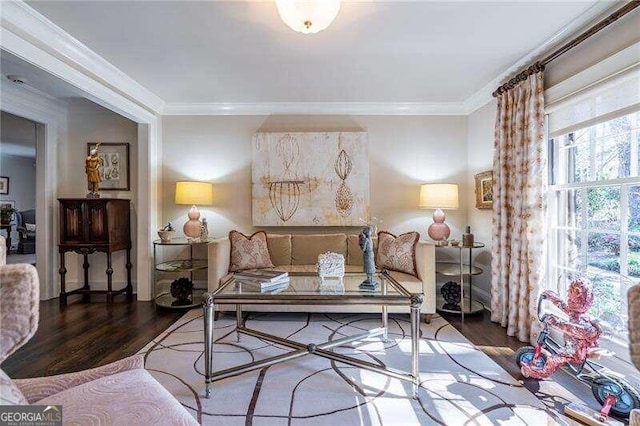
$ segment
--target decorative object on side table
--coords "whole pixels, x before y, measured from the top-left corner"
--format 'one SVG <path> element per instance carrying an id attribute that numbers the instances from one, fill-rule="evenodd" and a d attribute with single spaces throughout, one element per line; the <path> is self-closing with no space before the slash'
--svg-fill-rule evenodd
<path id="1" fill-rule="evenodd" d="M 433 216 L 433 222 L 428 229 L 428 234 L 430 238 L 440 245 L 446 245 L 450 234 L 450 229 L 448 225 L 444 223 L 446 218 L 443 209 L 456 209 L 459 207 L 458 196 L 458 184 L 423 184 L 421 188 L 419 206 L 425 209 L 435 209 Z"/>
<path id="2" fill-rule="evenodd" d="M 460 285 L 456 282 L 452 281 L 448 281 L 443 285 L 441 289 L 441 293 L 445 302 L 442 308 L 448 310 L 457 311 L 461 310 L 460 306 L 461 298 L 461 290 Z"/>
<path id="3" fill-rule="evenodd" d="M 318 274 L 323 281 L 327 278 L 343 278 L 345 273 L 345 260 L 343 255 L 341 254 L 329 252 L 318 255 L 317 268 Z"/>
<path id="4" fill-rule="evenodd" d="M 207 242 L 208 240 L 208 226 L 207 219 L 203 217 L 202 222 L 200 229 L 200 241 L 203 242 Z"/>
<path id="5" fill-rule="evenodd" d="M 92 176 L 90 182 L 96 185 L 93 189 L 90 183 L 89 188 L 89 192 L 97 194 L 98 190 L 103 191 L 130 191 L 129 154 L 129 143 L 97 143 L 89 142 L 87 145 L 87 168 L 89 165 L 89 159 L 92 159 L 91 168 L 92 173 L 94 173 L 94 156 L 92 153 L 95 149 L 95 159 L 97 159 L 97 165 L 95 171 L 100 176 L 96 181 L 95 175 Z M 98 198 L 87 195 L 88 198 Z M 89 173 L 87 170 L 88 179 L 89 181 Z"/>
<path id="6" fill-rule="evenodd" d="M 161 228 L 158 230 L 158 234 L 162 242 L 170 242 L 173 237 L 174 237 L 175 233 L 175 229 L 172 225 L 170 221 L 165 227 Z"/>
<path id="7" fill-rule="evenodd" d="M 359 287 L 360 289 L 368 291 L 375 291 L 379 286 L 379 282 L 375 281 L 373 277 L 376 272 L 372 237 L 373 227 L 367 225 L 363 230 L 359 236 L 359 244 L 363 252 L 363 258 L 364 272 L 367 276 L 366 280 L 361 283 Z"/>
<path id="8" fill-rule="evenodd" d="M 89 154 L 85 161 L 85 171 L 87 178 L 88 192 L 86 196 L 88 198 L 101 198 L 98 191 L 102 178 L 100 172 L 100 159 L 98 155 L 98 150 L 101 143 L 97 143 L 94 148 L 90 149 Z"/>
<path id="9" fill-rule="evenodd" d="M 183 227 L 183 231 L 186 236 L 193 239 L 199 239 L 201 236 L 201 229 L 202 223 L 199 219 L 200 213 L 196 205 L 211 205 L 213 202 L 213 187 L 210 182 L 176 181 L 175 204 L 191 204 L 192 206 L 188 213 L 188 220 Z"/>
<path id="10" fill-rule="evenodd" d="M 471 233 L 471 229 L 470 226 L 467 226 L 465 232 L 462 236 L 462 246 L 467 248 L 469 247 L 473 247 L 474 243 L 474 234 Z"/>
<path id="11" fill-rule="evenodd" d="M 172 301 L 172 306 L 183 306 L 192 304 L 193 287 L 193 282 L 187 278 L 183 277 L 173 281 L 170 286 L 170 295 L 176 299 L 173 303 Z"/>
<path id="12" fill-rule="evenodd" d="M 475 184 L 476 206 L 477 209 L 492 209 L 493 205 L 493 192 L 492 188 L 493 182 L 493 171 L 486 171 L 475 175 Z"/>

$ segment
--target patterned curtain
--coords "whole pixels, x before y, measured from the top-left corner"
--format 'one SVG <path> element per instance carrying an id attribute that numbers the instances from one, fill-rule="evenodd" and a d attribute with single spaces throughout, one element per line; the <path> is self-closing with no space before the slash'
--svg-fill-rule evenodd
<path id="1" fill-rule="evenodd" d="M 493 167 L 492 278 L 491 303 L 491 319 L 507 328 L 508 336 L 516 336 L 522 341 L 534 341 L 538 331 L 536 316 L 537 298 L 544 274 L 545 261 L 546 225 L 547 146 L 544 130 L 543 72 L 539 69 L 497 96 L 498 111 L 495 128 Z"/>

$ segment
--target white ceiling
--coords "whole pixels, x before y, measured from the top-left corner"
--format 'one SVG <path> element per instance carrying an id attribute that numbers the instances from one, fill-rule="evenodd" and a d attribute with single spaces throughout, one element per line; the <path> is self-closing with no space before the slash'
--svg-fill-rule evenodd
<path id="1" fill-rule="evenodd" d="M 28 4 L 168 103 L 353 102 L 463 102 L 505 70 L 560 31 L 597 2 L 593 1 L 514 1 L 484 2 L 478 1 L 344 2 L 336 21 L 326 30 L 313 36 L 293 32 L 279 19 L 274 2 L 268 1 L 86 1 L 29 1 Z"/>

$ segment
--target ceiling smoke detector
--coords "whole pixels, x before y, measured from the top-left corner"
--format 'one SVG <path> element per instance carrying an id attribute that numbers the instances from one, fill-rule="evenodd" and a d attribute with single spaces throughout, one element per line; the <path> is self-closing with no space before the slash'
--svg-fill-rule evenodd
<path id="1" fill-rule="evenodd" d="M 22 76 L 16 75 L 7 75 L 7 79 L 8 79 L 13 82 L 20 85 L 28 83 L 27 82 L 27 78 Z"/>

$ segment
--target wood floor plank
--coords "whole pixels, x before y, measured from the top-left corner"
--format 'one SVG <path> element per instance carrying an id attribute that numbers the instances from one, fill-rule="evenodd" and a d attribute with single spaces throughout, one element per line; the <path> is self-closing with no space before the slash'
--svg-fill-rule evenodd
<path id="1" fill-rule="evenodd" d="M 23 347 L 1 364 L 3 369 L 11 378 L 28 378 L 73 372 L 102 365 L 134 354 L 183 315 L 184 311 L 157 308 L 153 302 L 129 302 L 116 300 L 113 304 L 109 305 L 100 300 L 100 297 L 94 297 L 92 303 L 75 302 L 61 308 L 57 299 L 41 302 L 39 327 L 35 336 Z"/>

